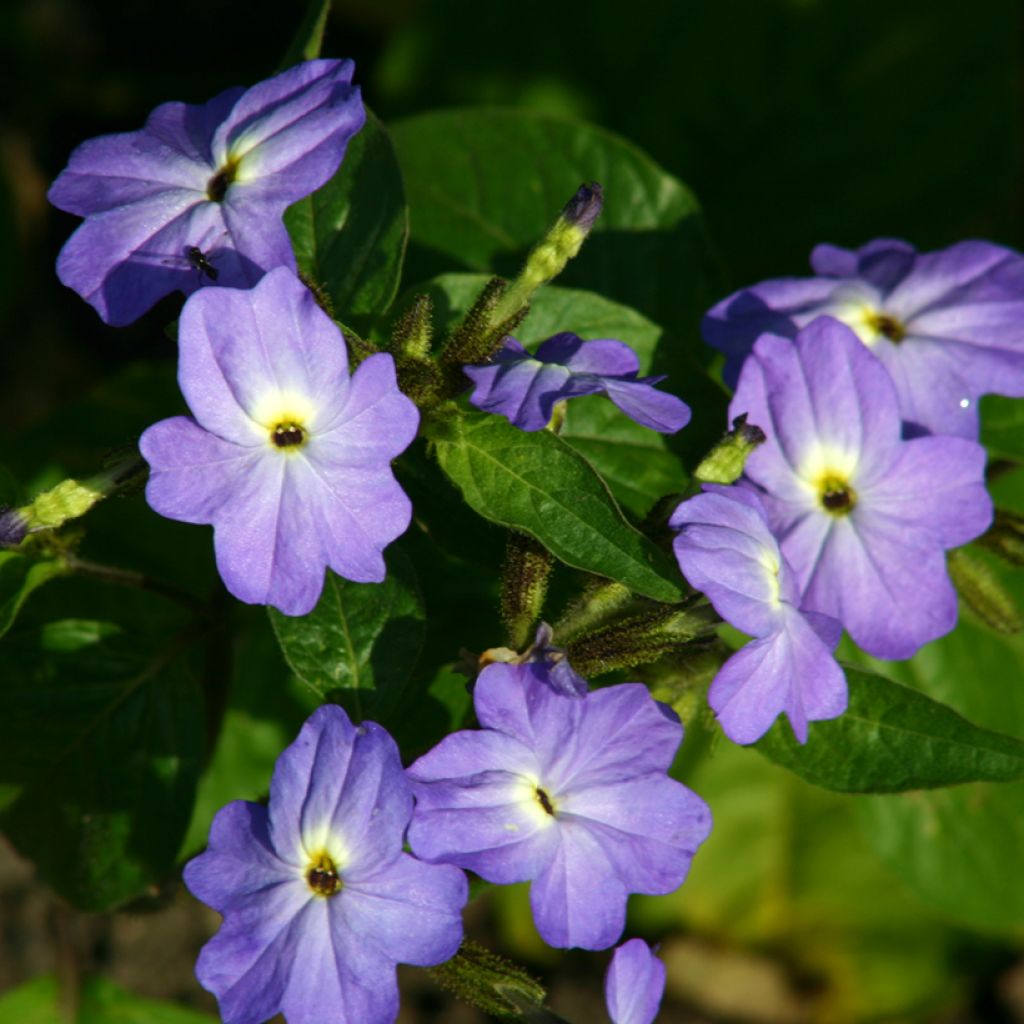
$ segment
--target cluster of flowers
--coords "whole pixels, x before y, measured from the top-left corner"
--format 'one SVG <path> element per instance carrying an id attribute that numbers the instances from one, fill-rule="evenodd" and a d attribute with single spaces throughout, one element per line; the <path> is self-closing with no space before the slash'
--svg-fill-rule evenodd
<path id="1" fill-rule="evenodd" d="M 396 963 L 439 964 L 459 949 L 467 869 L 496 885 L 530 880 L 532 911 L 541 937 L 556 947 L 608 948 L 622 936 L 629 893 L 668 894 L 680 885 L 712 822 L 706 804 L 667 773 L 683 732 L 677 717 L 635 683 L 592 691 L 553 650 L 545 627 L 527 660 L 489 665 L 476 680 L 474 699 L 480 729 L 454 733 L 404 771 L 393 739 L 376 723 L 353 725 L 337 706 L 319 708 L 276 764 L 268 806 L 232 802 L 214 820 L 208 849 L 185 869 L 189 889 L 225 917 L 196 969 L 231 1024 L 259 1022 L 282 1010 L 290 1022 L 391 1021 L 397 1012 Z M 756 639 L 724 664 L 708 695 L 724 729 L 738 743 L 754 742 L 784 712 L 802 742 L 812 721 L 841 715 L 847 699 L 844 675 L 832 656 L 843 628 L 872 655 L 902 658 L 954 626 L 957 599 L 945 571 L 944 551 L 980 535 L 991 519 L 975 404 L 982 392 L 1024 395 L 1024 260 L 996 246 L 971 242 L 925 257 L 899 242 L 876 242 L 855 253 L 821 246 L 812 280 L 768 282 L 725 299 L 705 319 L 706 337 L 728 355 L 726 374 L 738 382 L 729 415 L 745 415 L 766 433 L 737 486 L 713 486 L 679 505 L 671 519 L 680 569 L 723 618 Z M 173 290 L 189 295 L 179 319 L 179 384 L 192 415 L 164 420 L 145 431 L 139 446 L 151 469 L 146 500 L 165 517 L 213 526 L 217 566 L 231 593 L 300 616 L 316 606 L 326 567 L 354 582 L 384 579 L 383 549 L 408 528 L 412 510 L 389 465 L 416 436 L 420 412 L 398 388 L 392 356 L 374 353 L 350 375 L 345 339 L 297 275 L 283 211 L 332 177 L 365 116 L 349 61 L 309 61 L 248 90 L 231 90 L 200 107 L 171 102 L 155 110 L 140 132 L 99 138 L 79 147 L 49 193 L 55 205 L 86 218 L 59 255 L 58 274 L 112 324 L 128 324 Z M 655 430 L 672 433 L 688 423 L 688 406 L 639 377 L 636 354 L 620 341 L 558 334 L 531 355 L 511 337 L 488 365 L 467 367 L 474 404 L 526 430 L 543 429 L 564 399 L 603 392 L 629 416 Z M 649 1024 L 657 1008 L 665 973 L 644 944 L 622 946 L 607 979 L 609 1007 L 616 1024 Z"/>
<path id="2" fill-rule="evenodd" d="M 977 398 L 986 393 L 1024 397 L 1024 259 L 1009 250 L 985 242 L 966 242 L 926 255 L 897 240 L 878 240 L 854 251 L 819 245 L 811 256 L 816 278 L 772 280 L 725 298 L 704 317 L 704 337 L 727 355 L 726 378 L 737 383 L 729 416 L 745 414 L 768 438 L 749 458 L 739 487 L 714 487 L 678 507 L 672 521 L 680 530 L 674 545 L 682 571 L 726 620 L 757 639 L 730 659 L 713 682 L 708 698 L 727 734 L 741 744 L 756 741 L 784 711 L 802 742 L 809 722 L 841 715 L 847 700 L 844 674 L 831 656 L 843 627 L 866 652 L 881 658 L 905 658 L 955 626 L 958 600 L 946 570 L 945 551 L 980 536 L 993 518 L 984 478 L 986 454 L 978 439 Z"/>

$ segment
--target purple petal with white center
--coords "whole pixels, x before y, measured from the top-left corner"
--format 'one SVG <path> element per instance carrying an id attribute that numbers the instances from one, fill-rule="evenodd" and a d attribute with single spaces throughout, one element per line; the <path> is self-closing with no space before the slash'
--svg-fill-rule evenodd
<path id="1" fill-rule="evenodd" d="M 367 936 L 367 942 L 379 948 L 383 955 L 401 962 L 422 966 L 432 966 L 450 959 L 458 950 L 463 934 L 461 911 L 468 898 L 468 882 L 463 872 L 454 866 L 426 864 L 402 852 L 384 873 L 348 883 L 340 909 L 349 933 Z"/>
<path id="2" fill-rule="evenodd" d="M 624 927 L 628 892 L 620 881 L 602 840 L 583 823 L 570 820 L 560 824 L 560 841 L 554 856 L 532 883 L 530 891 L 531 908 L 539 934 L 547 944 L 557 948 L 606 949 L 617 941 Z"/>
<path id="3" fill-rule="evenodd" d="M 832 651 L 800 612 L 788 606 L 782 625 L 776 632 L 754 641 L 730 657 L 713 681 L 707 697 L 726 735 L 736 743 L 747 744 L 755 742 L 768 731 L 780 713 L 785 713 L 799 742 L 807 742 L 808 722 L 835 718 L 842 714 L 847 706 L 847 688 L 844 673 L 832 655 Z M 836 642 L 840 639 L 833 629 Z"/>
<path id="4" fill-rule="evenodd" d="M 316 855 L 326 833 L 342 835 L 350 854 L 342 868 L 356 880 L 393 861 L 401 851 L 401 836 L 412 812 L 412 796 L 394 741 L 377 723 L 367 722 L 356 729 L 341 708 L 326 704 L 309 717 L 296 740 L 279 757 L 271 784 L 270 834 L 280 856 L 299 858 Z"/>
<path id="5" fill-rule="evenodd" d="M 776 541 L 768 527 L 764 507 L 754 492 L 739 487 L 710 489 L 680 504 L 669 520 L 669 526 L 680 531 L 672 545 L 681 570 L 690 585 L 704 593 L 719 614 L 738 629 L 753 636 L 764 636 L 777 629 L 782 615 L 781 600 L 795 600 L 795 588 Z"/>
<path id="6" fill-rule="evenodd" d="M 202 107 L 171 102 L 155 110 L 141 131 L 93 139 L 78 148 L 48 194 L 54 205 L 86 217 L 58 257 L 58 277 L 95 307 L 105 321 L 119 326 L 135 320 L 163 296 L 178 290 L 188 293 L 208 284 L 249 287 L 274 266 L 295 267 L 294 255 L 281 217 L 287 207 L 325 183 L 341 163 L 348 141 L 366 118 L 358 90 L 351 86 L 352 64 L 346 61 L 314 61 L 301 64 L 248 90 L 230 90 Z M 194 247 L 204 253 L 216 274 L 191 266 L 187 254 Z M 212 182 L 219 179 L 221 188 L 211 195 Z"/>
<path id="7" fill-rule="evenodd" d="M 550 420 L 556 402 L 566 397 L 570 378 L 568 371 L 558 365 L 544 365 L 527 356 L 520 363 L 504 360 L 485 366 L 465 366 L 463 371 L 475 385 L 469 401 L 483 411 L 502 415 L 522 431 L 542 430 Z"/>
<path id="8" fill-rule="evenodd" d="M 574 374 L 594 374 L 600 376 L 637 376 L 640 367 L 639 360 L 634 350 L 623 342 L 612 339 L 600 339 L 585 341 L 573 333 L 563 332 L 550 338 L 537 347 L 535 358 L 542 362 L 561 364 Z"/>
<path id="9" fill-rule="evenodd" d="M 664 963 L 656 957 L 647 943 L 640 939 L 631 939 L 617 948 L 610 963 L 605 980 L 605 994 L 608 1011 L 613 1024 L 652 1024 L 657 1014 L 665 987 L 666 972 Z"/>
<path id="10" fill-rule="evenodd" d="M 219 160 L 233 158 L 238 161 L 237 182 L 239 193 L 273 200 L 281 208 L 309 195 L 327 181 L 341 163 L 349 139 L 362 128 L 366 118 L 359 89 L 350 85 L 355 66 L 351 60 L 309 60 L 247 90 L 215 132 L 211 147 Z"/>

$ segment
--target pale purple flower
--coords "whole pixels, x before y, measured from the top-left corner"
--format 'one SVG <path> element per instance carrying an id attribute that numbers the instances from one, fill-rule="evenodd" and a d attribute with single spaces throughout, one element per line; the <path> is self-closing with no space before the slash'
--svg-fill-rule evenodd
<path id="1" fill-rule="evenodd" d="M 682 727 L 671 710 L 653 700 L 642 684 L 621 684 L 592 692 L 583 698 L 559 695 L 546 681 L 523 679 L 514 666 L 493 663 L 478 676 L 473 698 L 482 730 L 453 733 L 409 768 L 417 803 L 408 839 L 415 854 L 429 862 L 455 863 L 498 885 L 531 880 L 530 901 L 539 933 L 551 946 L 602 949 L 614 944 L 623 929 L 629 893 L 666 894 L 684 881 L 693 854 L 710 832 L 710 811 L 701 799 L 666 774 L 682 736 Z"/>
<path id="2" fill-rule="evenodd" d="M 556 692 L 569 697 L 584 697 L 588 691 L 587 681 L 574 670 L 569 662 L 564 649 L 554 645 L 552 629 L 547 623 L 541 622 L 536 631 L 534 644 L 526 651 L 521 662 L 521 671 L 551 686 Z"/>
<path id="3" fill-rule="evenodd" d="M 461 909 L 467 900 L 466 878 L 457 868 L 424 864 L 403 852 L 403 836 L 412 812 L 412 797 L 394 740 L 376 722 L 354 727 L 341 707 L 319 707 L 278 760 L 272 779 L 268 806 L 237 800 L 220 810 L 212 823 L 208 848 L 185 867 L 184 880 L 191 893 L 224 917 L 218 933 L 202 948 L 195 971 L 202 985 L 217 997 L 224 1024 L 260 1024 L 282 1011 L 288 1024 L 391 1024 L 398 1012 L 396 962 L 430 967 L 454 956 L 462 939 Z"/>
<path id="4" fill-rule="evenodd" d="M 186 302 L 179 324 L 179 384 L 193 416 L 162 420 L 143 433 L 139 447 L 151 469 L 145 497 L 154 510 L 174 520 L 213 525 L 217 567 L 229 590 L 243 602 L 271 604 L 287 614 L 302 615 L 314 608 L 322 588 L 325 567 L 354 582 L 378 582 L 386 576 L 382 549 L 407 529 L 412 506 L 392 474 L 389 462 L 410 444 L 418 428 L 418 410 L 397 388 L 393 359 L 387 354 L 371 355 L 350 378 L 345 342 L 338 328 L 290 270 L 278 267 L 249 291 L 221 288 L 200 291 Z"/>
<path id="5" fill-rule="evenodd" d="M 978 438 L 977 398 L 987 393 L 1024 397 L 1024 260 L 1014 251 L 983 241 L 965 241 L 933 253 L 920 253 L 903 241 L 882 238 L 853 251 L 821 244 L 812 251 L 811 263 L 817 277 L 775 279 L 741 290 L 718 303 L 705 317 L 702 328 L 707 341 L 727 354 L 726 379 L 732 384 L 758 336 L 767 332 L 791 338 L 818 315 L 829 315 L 847 324 L 883 363 L 895 382 L 902 419 L 919 431 Z"/>
<path id="6" fill-rule="evenodd" d="M 977 444 L 957 437 L 929 436 L 902 441 L 899 407 L 893 383 L 884 366 L 847 327 L 830 317 L 817 318 L 794 339 L 762 335 L 744 366 L 729 417 L 745 413 L 768 437 L 747 459 L 744 475 L 757 486 L 784 557 L 796 576 L 801 608 L 837 618 L 864 650 L 882 658 L 906 658 L 926 642 L 951 631 L 957 618 L 957 598 L 946 571 L 945 549 L 962 545 L 981 534 L 991 521 L 992 506 L 984 485 L 985 450 Z"/>
<path id="7" fill-rule="evenodd" d="M 586 341 L 571 333 L 561 333 L 545 340 L 532 355 L 514 338 L 508 337 L 490 364 L 462 368 L 475 385 L 469 401 L 484 411 L 503 415 L 524 432 L 543 429 L 551 419 L 556 403 L 570 398 L 603 393 L 624 413 L 642 425 L 663 433 L 675 433 L 690 421 L 690 409 L 680 399 L 653 387 L 663 376 L 638 377 L 639 361 L 634 351 L 621 341 L 606 339 Z"/>
<path id="8" fill-rule="evenodd" d="M 735 742 L 745 744 L 759 740 L 781 712 L 787 715 L 798 741 L 806 743 L 809 721 L 832 719 L 843 713 L 848 702 L 845 675 L 832 655 L 841 635 L 840 623 L 826 616 L 801 610 L 798 583 L 769 528 L 761 500 L 753 491 L 743 487 L 705 486 L 705 492 L 680 504 L 669 523 L 680 532 L 674 541 L 675 555 L 688 582 L 707 596 L 718 613 L 733 626 L 757 639 L 730 657 L 712 682 L 707 698 L 726 734 Z"/>
<path id="9" fill-rule="evenodd" d="M 352 61 L 318 60 L 305 62 L 251 88 L 231 88 L 202 106 L 171 101 L 155 108 L 140 131 L 98 137 L 79 145 L 48 193 L 56 207 L 86 218 L 61 250 L 57 265 L 58 278 L 93 306 L 105 322 L 120 326 L 134 321 L 162 297 L 178 290 L 188 295 L 206 283 L 248 288 L 274 266 L 297 266 L 282 216 L 286 208 L 324 184 L 340 165 L 349 139 L 364 125 L 365 113 L 358 88 L 351 86 Z"/>
<path id="10" fill-rule="evenodd" d="M 606 1004 L 613 1024 L 652 1024 L 657 1014 L 664 991 L 666 976 L 665 966 L 643 939 L 633 938 L 616 949 L 606 974 L 605 985 Z"/>

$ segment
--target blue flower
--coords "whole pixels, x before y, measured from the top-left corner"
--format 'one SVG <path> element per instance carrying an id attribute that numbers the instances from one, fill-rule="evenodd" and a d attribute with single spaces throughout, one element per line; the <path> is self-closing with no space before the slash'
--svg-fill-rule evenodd
<path id="1" fill-rule="evenodd" d="M 341 708 L 326 705 L 315 712 L 276 763 L 268 806 L 241 801 L 228 804 L 213 820 L 208 849 L 185 867 L 185 883 L 193 894 L 224 917 L 219 931 L 202 949 L 196 968 L 200 983 L 217 997 L 225 1024 L 261 1024 L 281 1011 L 289 1024 L 391 1024 L 398 1010 L 395 964 L 436 965 L 454 956 L 462 939 L 461 909 L 467 900 L 466 878 L 457 868 L 425 864 L 403 852 L 403 837 L 412 812 L 412 796 L 393 738 L 373 722 L 355 728 Z"/>
<path id="2" fill-rule="evenodd" d="M 518 428 L 528 432 L 543 429 L 551 419 L 556 402 L 570 398 L 603 393 L 620 409 L 640 424 L 663 433 L 675 433 L 689 422 L 690 410 L 679 398 L 655 389 L 653 385 L 663 380 L 662 376 L 638 378 L 639 362 L 634 351 L 623 342 L 609 339 L 586 341 L 571 333 L 562 333 L 547 339 L 532 356 L 513 338 L 508 337 L 490 365 L 463 367 L 475 386 L 469 401 L 484 411 L 503 415 Z"/>

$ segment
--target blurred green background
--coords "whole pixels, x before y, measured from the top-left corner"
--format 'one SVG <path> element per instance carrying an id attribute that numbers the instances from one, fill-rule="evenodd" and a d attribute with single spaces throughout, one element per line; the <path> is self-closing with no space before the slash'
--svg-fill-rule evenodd
<path id="1" fill-rule="evenodd" d="M 460 0 L 336 0 L 324 53 L 355 58 L 364 97 L 386 124 L 437 107 L 498 104 L 582 118 L 627 137 L 694 190 L 721 270 L 717 294 L 763 277 L 804 273 L 810 247 L 822 240 L 852 246 L 884 234 L 934 249 L 971 236 L 1021 246 L 1022 11 L 1008 0 L 704 0 L 510 4 Z M 1024 850 L 1019 842 L 1024 806 L 1021 786 L 999 789 L 1008 856 L 984 857 L 986 837 L 964 828 L 961 878 L 940 863 L 935 877 L 907 886 L 906 846 L 881 850 L 867 838 L 885 825 L 881 805 L 815 790 L 750 752 L 715 748 L 690 781 L 715 809 L 717 831 L 677 897 L 636 902 L 634 926 L 662 940 L 671 980 L 663 1021 L 1024 1021 Z M 97 134 L 138 128 L 153 106 L 168 99 L 202 102 L 227 86 L 252 83 L 272 72 L 301 13 L 301 4 L 252 1 L 7 0 L 0 8 L 0 311 L 3 462 L 18 465 L 22 437 L 117 370 L 141 358 L 172 363 L 173 347 L 162 330 L 177 308 L 172 299 L 126 330 L 111 330 L 52 273 L 56 253 L 77 220 L 47 207 L 44 191 L 78 142 Z M 22 864 L 0 863 L 1 991 L 41 971 L 60 969 L 54 949 L 104 971 L 135 992 L 211 1008 L 191 978 L 191 960 L 209 921 L 187 900 L 138 920 L 79 919 L 57 908 Z M 1024 707 L 1021 648 L 972 625 L 902 674 L 980 723 L 1024 735 Z M 521 890 L 493 894 L 473 915 L 471 925 L 554 980 L 555 1005 L 575 1020 L 600 1019 L 599 958 L 545 952 L 527 923 Z M 405 1020 L 478 1020 L 412 980 L 415 991 Z M 961 788 L 946 794 L 963 808 L 920 797 L 924 825 L 963 815 L 995 790 Z M 442 270 L 479 270 L 413 244 L 407 284 Z M 969 687 L 991 684 L 1003 672 L 1000 698 L 989 702 Z M 1009 481 L 1008 501 L 1024 489 Z"/>

